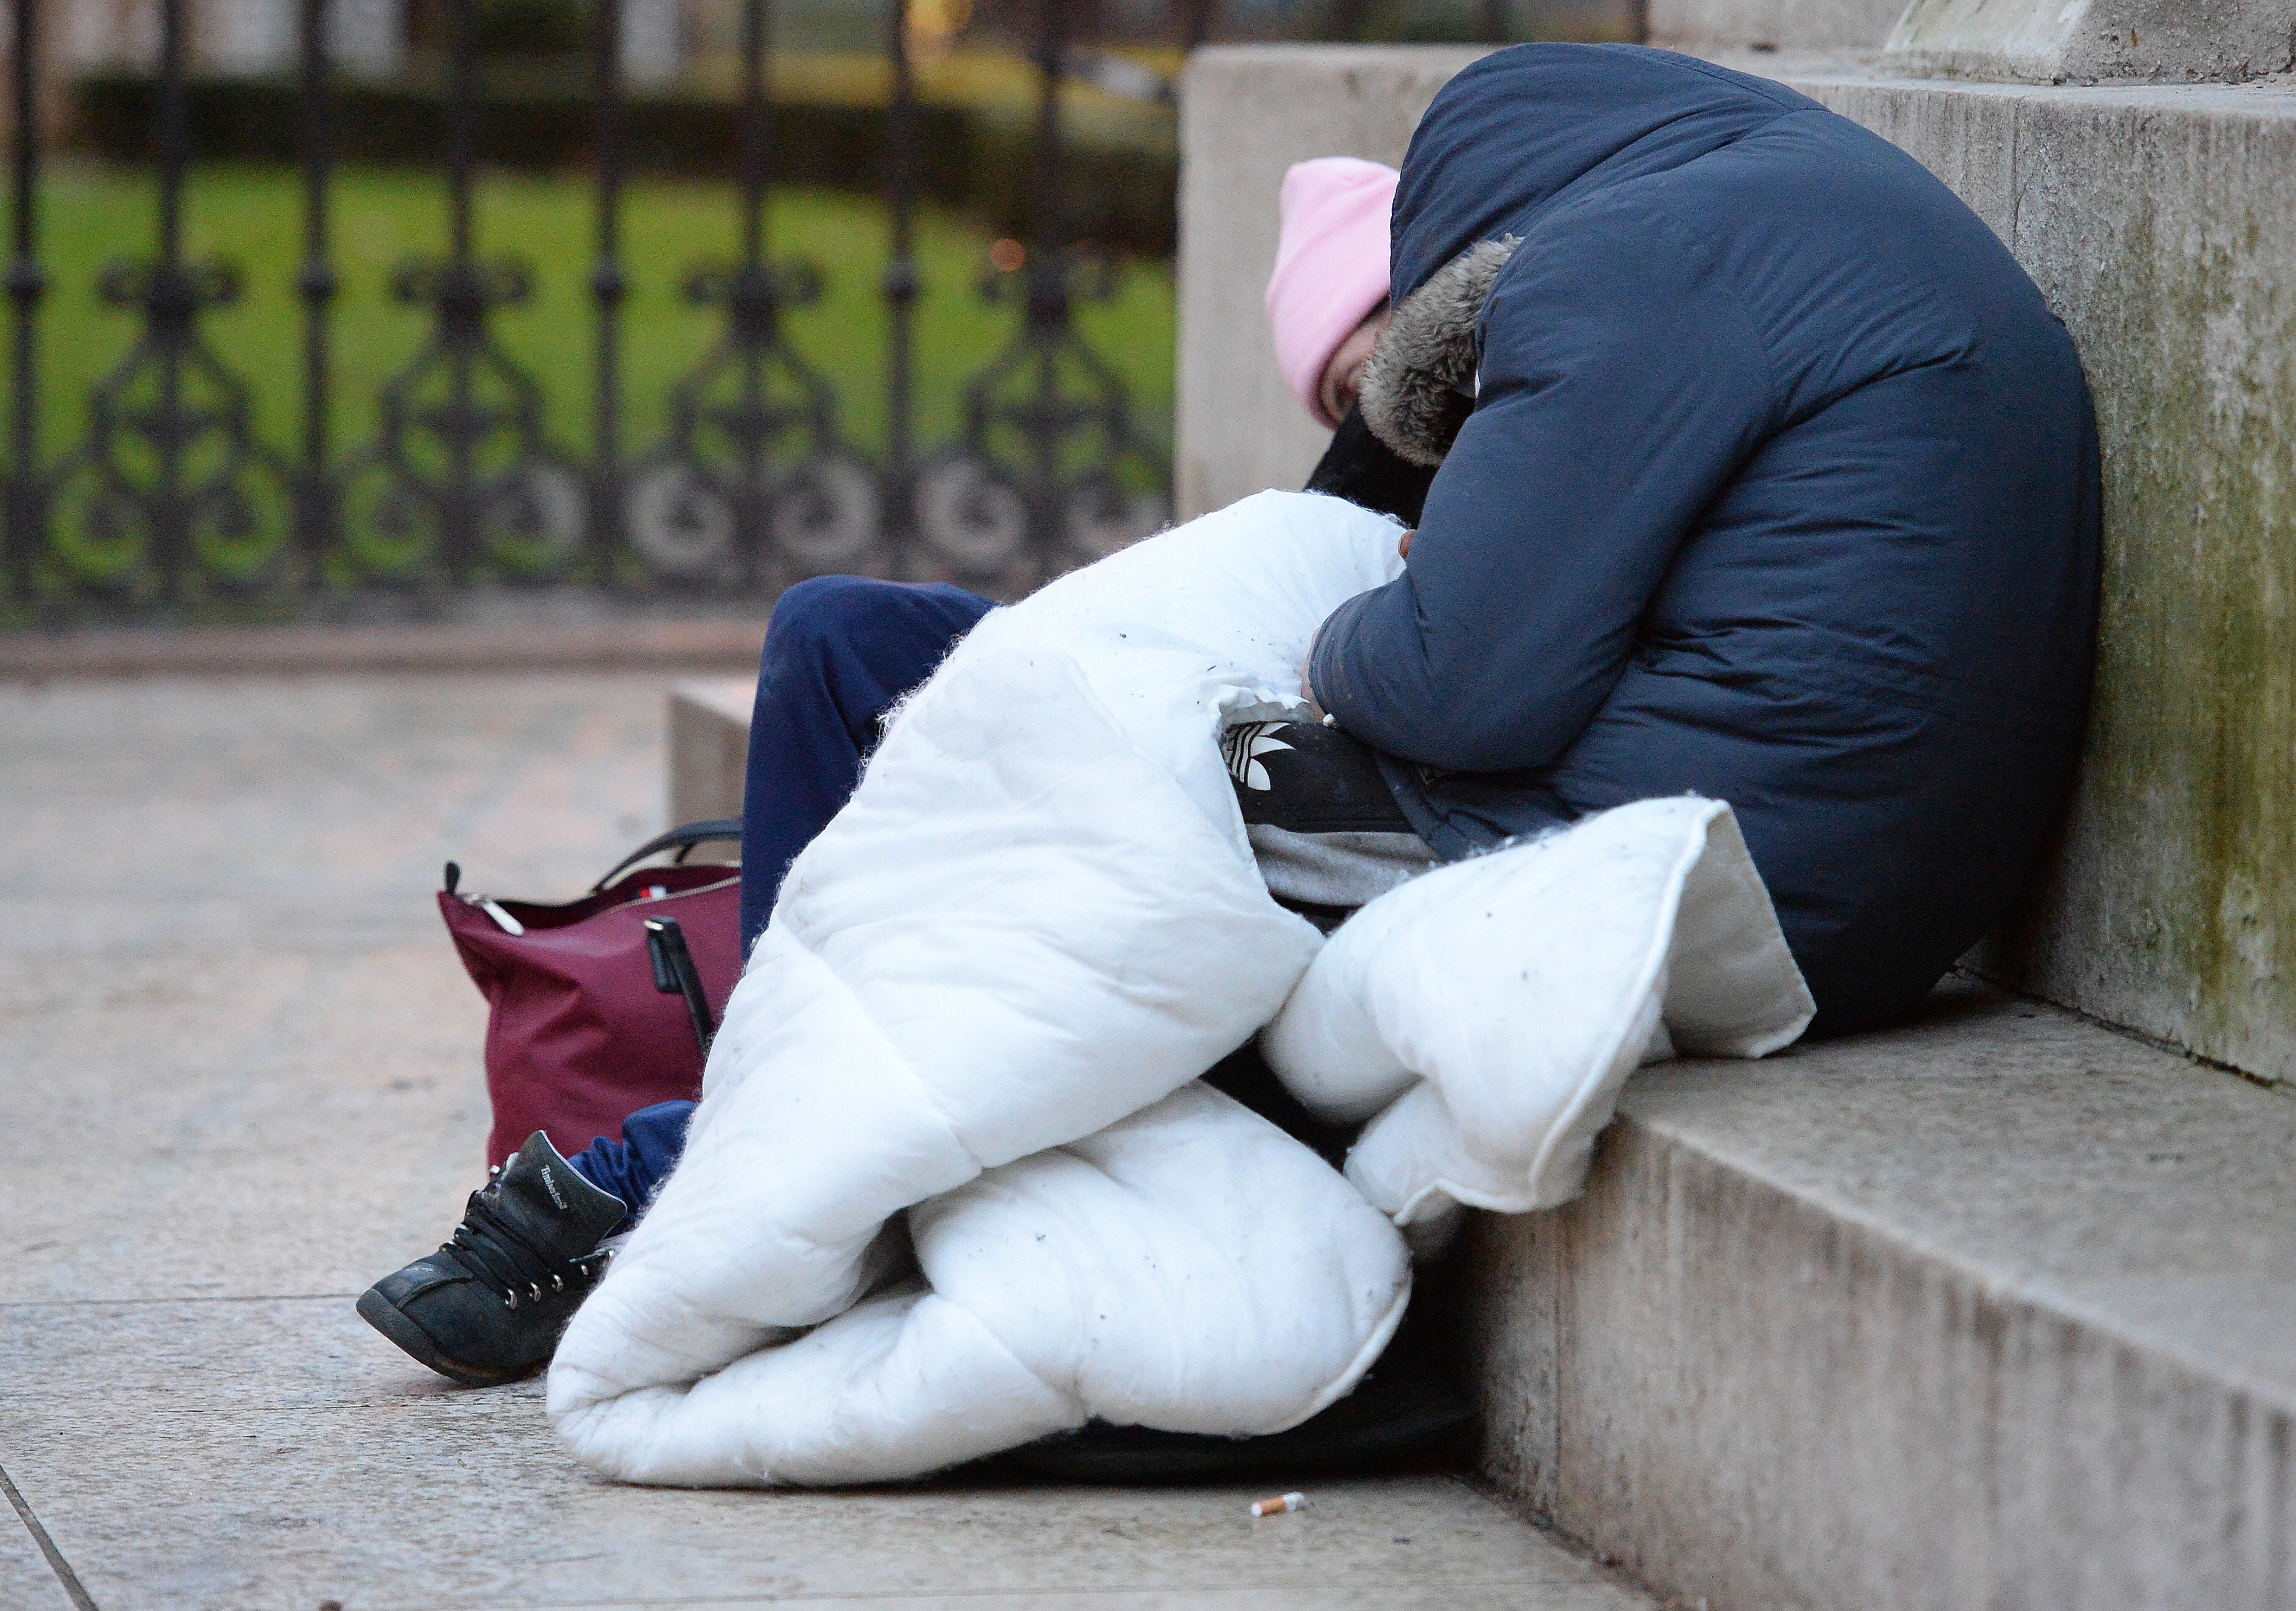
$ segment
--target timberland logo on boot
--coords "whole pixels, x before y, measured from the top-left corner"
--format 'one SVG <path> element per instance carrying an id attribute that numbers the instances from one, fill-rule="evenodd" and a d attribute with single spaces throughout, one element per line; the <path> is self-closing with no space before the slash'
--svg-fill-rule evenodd
<path id="1" fill-rule="evenodd" d="M 545 1165 L 541 1171 L 541 1178 L 547 1192 L 556 1207 L 562 1211 L 567 1210 L 567 1203 L 555 1182 L 551 1170 Z"/>

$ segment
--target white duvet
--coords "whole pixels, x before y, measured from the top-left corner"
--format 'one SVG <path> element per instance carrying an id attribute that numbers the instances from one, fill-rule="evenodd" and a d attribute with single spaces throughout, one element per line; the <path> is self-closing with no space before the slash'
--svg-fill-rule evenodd
<path id="1" fill-rule="evenodd" d="M 1367 905 L 1327 942 L 1265 892 L 1217 745 L 1222 726 L 1289 706 L 1313 632 L 1339 603 L 1396 574 L 1395 525 L 1333 498 L 1269 492 L 1120 552 L 987 618 L 893 719 L 852 801 L 797 861 L 725 1015 L 682 1162 L 565 1335 L 548 1375 L 548 1413 L 579 1459 L 623 1480 L 688 1484 L 840 1484 L 910 1476 L 1096 1419 L 1237 1436 L 1285 1429 L 1350 1392 L 1394 1331 L 1411 1291 L 1408 1247 L 1438 1242 L 1461 1204 L 1515 1212 L 1567 1199 L 1627 1073 L 1670 1048 L 1757 1056 L 1798 1036 L 1812 1008 L 1726 806 L 1690 798 L 1629 805 L 1544 839 L 1433 872 Z M 1270 1064 L 1311 1109 L 1367 1127 L 1341 1173 L 1195 1077 L 1261 1029 Z"/>

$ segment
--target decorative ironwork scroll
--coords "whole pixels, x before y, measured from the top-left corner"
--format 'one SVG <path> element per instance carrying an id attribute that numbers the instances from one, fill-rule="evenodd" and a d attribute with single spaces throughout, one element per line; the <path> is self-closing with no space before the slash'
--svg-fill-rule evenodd
<path id="1" fill-rule="evenodd" d="M 1074 312 L 1078 299 L 1107 300 L 1116 288 L 1111 270 L 1084 263 L 1067 239 L 1061 94 L 1068 60 L 1067 8 L 1062 0 L 1038 0 L 1035 55 L 1038 79 L 1032 239 L 1018 263 L 996 263 L 983 294 L 1000 297 L 1009 278 L 1021 283 L 1022 320 L 1012 341 L 966 384 L 963 442 L 923 468 L 916 481 L 914 513 L 920 543 L 946 572 L 996 591 L 1014 593 L 1151 533 L 1168 520 L 1168 466 L 1133 423 L 1127 386 L 1076 329 Z"/>
<path id="2" fill-rule="evenodd" d="M 367 574 L 392 579 L 529 581 L 566 574 L 580 556 L 588 526 L 587 499 L 581 479 L 547 441 L 541 388 L 499 345 L 488 326 L 494 308 L 524 303 L 533 292 L 532 271 L 519 259 L 480 262 L 475 253 L 473 209 L 479 67 L 474 0 L 448 0 L 453 70 L 447 133 L 450 244 L 447 259 L 403 263 L 391 277 L 391 293 L 402 304 L 434 309 L 434 332 L 411 361 L 381 389 L 379 438 L 355 465 L 345 489 L 348 549 Z"/>
<path id="3" fill-rule="evenodd" d="M 367 591 L 415 593 L 431 608 L 460 588 L 562 581 L 636 593 L 670 589 L 763 600 L 800 576 L 833 571 L 958 579 L 1007 596 L 1148 532 L 1167 518 L 1166 458 L 1119 375 L 1078 329 L 1077 308 L 1112 293 L 1118 276 L 1070 240 L 1061 86 L 1076 73 L 1165 99 L 1157 76 L 1130 62 L 1071 49 L 1070 6 L 1039 0 L 1033 51 L 1038 90 L 1028 241 L 1001 243 L 981 293 L 1015 315 L 1009 339 L 964 382 L 959 439 L 935 445 L 917 432 L 920 108 L 909 51 L 910 0 L 887 0 L 884 313 L 884 450 L 865 462 L 840 428 L 847 403 L 791 335 L 824 289 L 824 269 L 768 252 L 770 0 L 743 0 L 737 250 L 670 286 L 635 286 L 624 261 L 624 0 L 591 4 L 595 229 L 587 289 L 594 315 L 592 438 L 578 456 L 552 434 L 544 386 L 496 335 L 496 312 L 529 300 L 540 274 L 576 270 L 480 253 L 474 218 L 480 102 L 479 0 L 440 0 L 449 66 L 442 160 L 448 242 L 441 257 L 401 264 L 381 286 L 340 279 L 332 229 L 336 134 L 328 31 L 336 0 L 298 0 L 301 242 L 289 289 L 300 313 L 299 349 L 277 342 L 281 363 L 245 373 L 226 363 L 207 333 L 209 316 L 240 300 L 243 275 L 234 263 L 186 255 L 188 0 L 160 0 L 153 165 L 160 213 L 153 254 L 104 268 L 96 291 L 140 325 L 127 354 L 69 407 L 42 390 L 43 320 L 53 311 L 40 237 L 42 0 L 12 0 L 8 463 L 0 491 L 0 626 L 99 617 L 272 618 Z M 624 323 L 632 297 L 676 292 L 723 321 L 713 349 L 668 389 L 663 434 L 634 454 L 627 441 Z M 347 299 L 380 292 L 429 314 L 428 335 L 400 369 L 373 383 L 340 373 L 332 323 Z M 257 389 L 300 382 L 291 447 L 269 446 L 258 432 Z M 347 453 L 337 439 L 344 386 L 374 384 L 375 434 Z M 1217 0 L 1175 0 L 1183 39 L 1201 39 Z M 43 432 L 69 419 L 70 440 L 44 444 Z"/>
<path id="4" fill-rule="evenodd" d="M 644 460 L 631 481 L 626 510 L 630 543 L 652 571 L 679 582 L 754 588 L 832 571 L 863 571 L 882 566 L 876 478 L 839 440 L 834 392 L 785 339 L 783 313 L 818 299 L 822 276 L 811 263 L 771 265 L 765 251 L 768 123 L 764 79 L 769 44 L 764 0 L 745 0 L 742 28 L 743 145 L 740 260 L 690 271 L 682 288 L 689 302 L 724 308 L 727 325 L 719 344 L 671 390 L 668 436 Z"/>
<path id="5" fill-rule="evenodd" d="M 481 576 L 504 581 L 528 581 L 564 573 L 579 555 L 586 529 L 586 498 L 580 478 L 549 447 L 543 428 L 544 399 L 538 384 L 502 350 L 486 327 L 491 309 L 522 303 L 532 294 L 531 273 L 516 260 L 480 265 L 464 258 L 405 264 L 393 276 L 391 292 L 403 304 L 433 308 L 438 322 L 425 346 L 381 390 L 380 433 L 348 479 L 345 497 L 349 551 L 366 573 L 383 579 L 422 579 L 434 574 L 460 586 Z"/>
<path id="6" fill-rule="evenodd" d="M 86 593 L 170 605 L 276 586 L 286 551 L 285 481 L 280 464 L 253 433 L 251 400 L 246 383 L 218 358 L 198 328 L 201 312 L 235 301 L 242 287 L 238 269 L 223 262 L 187 263 L 183 244 L 183 193 L 189 144 L 184 105 L 184 0 L 161 0 L 158 255 L 147 263 L 115 262 L 105 268 L 97 289 L 107 304 L 142 314 L 144 332 L 127 354 L 90 393 L 86 440 L 53 472 L 39 497 L 50 526 L 48 553 L 53 581 Z M 19 476 L 34 455 L 20 441 Z"/>

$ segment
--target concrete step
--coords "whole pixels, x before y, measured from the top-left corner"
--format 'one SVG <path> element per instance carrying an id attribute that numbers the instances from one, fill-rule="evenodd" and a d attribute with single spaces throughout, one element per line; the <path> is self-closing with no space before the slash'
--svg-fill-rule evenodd
<path id="1" fill-rule="evenodd" d="M 743 797 L 748 736 L 756 685 L 755 673 L 748 677 L 697 678 L 678 682 L 670 693 L 668 710 L 668 821 L 675 825 L 712 818 L 740 817 Z"/>
<path id="2" fill-rule="evenodd" d="M 1958 979 L 1941 990 L 1924 1021 L 1898 1032 L 1816 1045 L 1759 1064 L 1673 1064 L 1632 1081 L 1582 1201 L 1552 1214 L 1480 1221 L 1460 1274 L 1488 1426 L 1487 1469 L 1538 1514 L 1676 1594 L 1728 1608 L 2264 1607 L 2296 1606 L 2296 1104 L 2254 1084 L 2069 1014 Z"/>

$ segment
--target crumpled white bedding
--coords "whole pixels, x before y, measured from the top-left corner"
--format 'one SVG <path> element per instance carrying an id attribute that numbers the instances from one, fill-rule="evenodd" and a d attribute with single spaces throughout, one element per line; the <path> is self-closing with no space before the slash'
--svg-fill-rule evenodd
<path id="1" fill-rule="evenodd" d="M 1332 936 L 1261 1040 L 1262 1053 L 1290 1091 L 1326 1123 L 1366 1125 L 1347 1158 L 1347 1178 L 1426 1254 L 1447 1243 L 1462 1204 L 1511 1213 L 1558 1205 L 1578 1194 L 1620 1087 L 1636 1065 L 1677 1054 L 1759 1058 L 1798 1038 L 1815 1008 L 1726 804 L 1685 796 L 1637 802 L 1595 816 L 1566 830 L 1433 871 L 1362 908 Z"/>
<path id="2" fill-rule="evenodd" d="M 1396 573 L 1394 524 L 1332 498 L 1270 492 L 1133 547 L 989 616 L 896 716 L 851 802 L 797 861 L 725 1015 L 682 1162 L 563 1337 L 548 1377 L 548 1413 L 578 1459 L 626 1481 L 698 1484 L 840 1484 L 909 1476 L 1095 1419 L 1241 1436 L 1290 1427 L 1351 1390 L 1400 1321 L 1411 1285 L 1402 1226 L 1424 1241 L 1461 1203 L 1529 1208 L 1573 1191 L 1619 1082 L 1653 1048 L 1759 1055 L 1800 1032 L 1810 1007 L 1725 806 L 1685 800 L 1627 807 L 1549 839 L 1431 874 L 1366 906 L 1329 943 L 1266 894 L 1216 744 L 1221 726 L 1289 705 L 1313 633 L 1335 605 Z M 1300 1097 L 1330 1115 L 1374 1118 L 1346 1175 L 1194 1077 L 1270 1021 L 1269 1057 Z"/>

